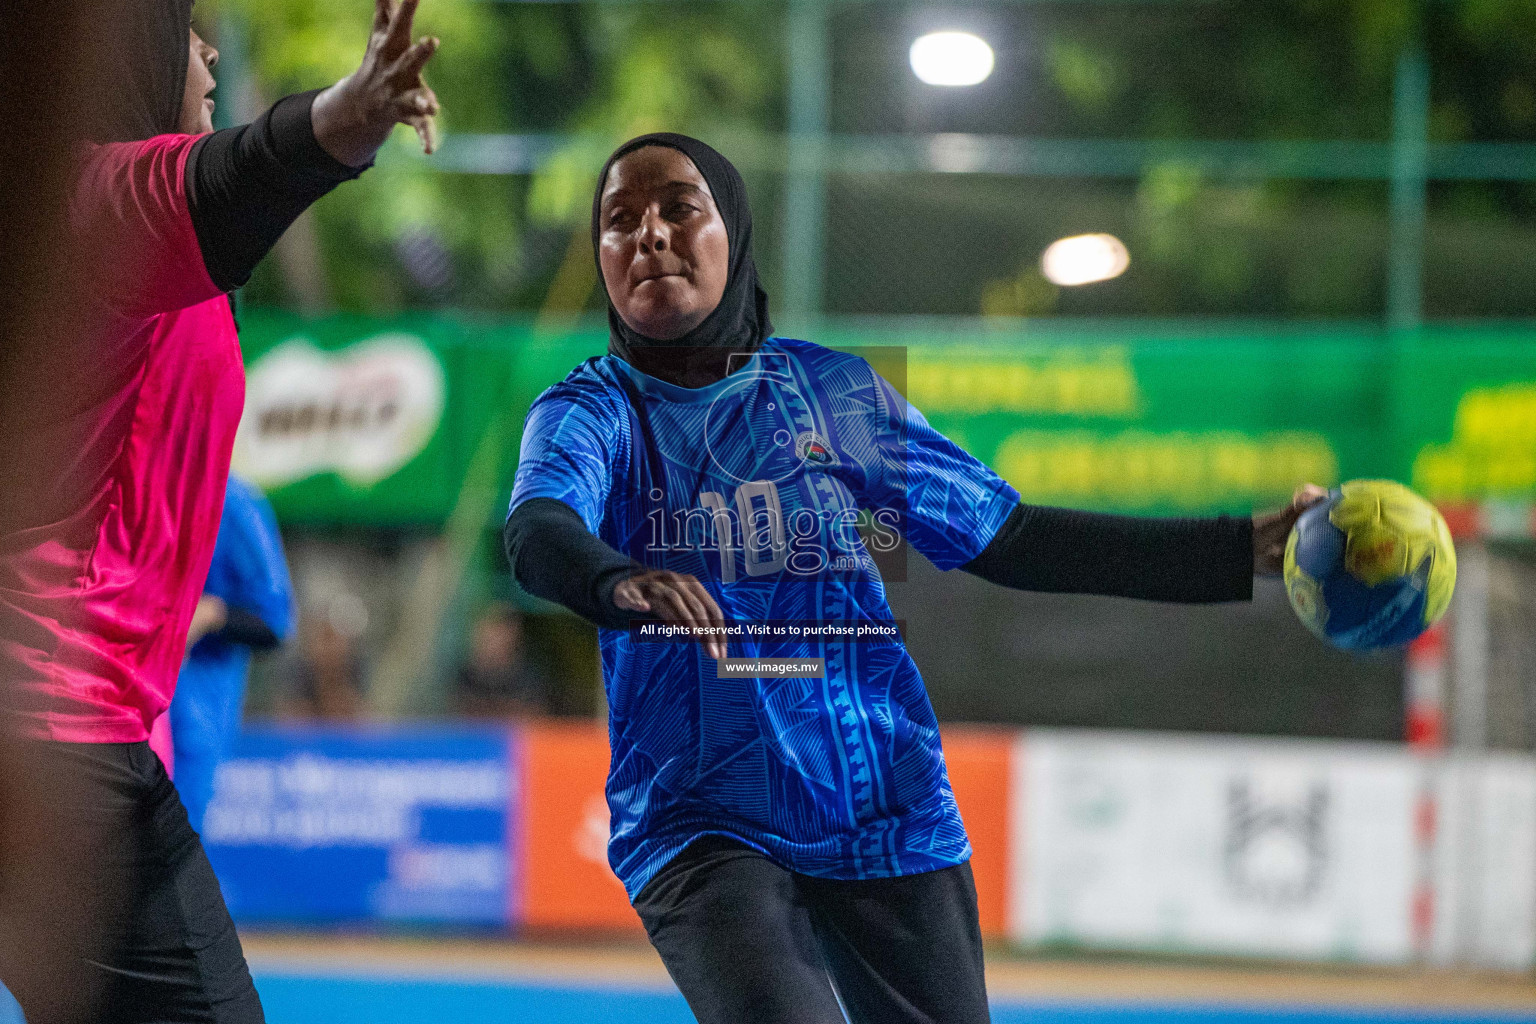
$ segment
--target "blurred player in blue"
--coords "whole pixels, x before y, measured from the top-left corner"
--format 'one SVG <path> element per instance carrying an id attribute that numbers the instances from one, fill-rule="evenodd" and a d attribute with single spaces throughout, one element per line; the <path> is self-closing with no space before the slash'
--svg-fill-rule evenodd
<path id="1" fill-rule="evenodd" d="M 275 649 L 289 636 L 293 625 L 293 592 L 275 516 L 265 497 L 250 483 L 230 475 L 210 570 L 189 636 L 189 653 L 181 670 L 169 713 L 174 759 L 175 783 L 193 828 L 201 831 L 203 818 L 211 798 L 215 771 L 239 732 L 249 667 L 253 653 Z"/>
<path id="2" fill-rule="evenodd" d="M 1026 505 L 1004 480 L 937 432 L 864 359 L 773 334 L 751 252 L 751 217 L 741 176 L 723 156 L 694 138 L 658 133 L 625 143 L 604 167 L 594 199 L 592 237 L 609 305 L 610 354 L 587 361 L 536 401 L 528 416 L 504 539 L 520 584 L 598 623 L 610 717 L 610 859 L 669 971 L 702 1024 L 842 1024 L 967 1024 L 989 1020 L 969 843 L 946 774 L 937 723 L 920 675 L 898 634 L 870 548 L 891 550 L 902 539 L 942 569 L 958 568 L 1006 587 L 1190 602 L 1250 600 L 1254 571 L 1278 572 L 1286 533 L 1317 490 L 1303 491 L 1288 510 L 1252 518 L 1140 519 Z M 657 626 L 686 627 L 688 643 L 657 642 Z"/>

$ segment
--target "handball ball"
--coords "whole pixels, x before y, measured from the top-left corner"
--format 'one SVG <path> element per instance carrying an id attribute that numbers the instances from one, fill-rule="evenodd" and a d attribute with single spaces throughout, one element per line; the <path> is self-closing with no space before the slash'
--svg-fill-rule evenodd
<path id="1" fill-rule="evenodd" d="M 1367 650 L 1407 643 L 1445 614 L 1456 580 L 1456 555 L 1445 520 L 1431 504 L 1402 485 L 1390 481 L 1360 480 L 1347 482 L 1300 516 L 1288 539 L 1284 560 L 1284 580 L 1290 601 L 1300 619 L 1313 632 L 1343 650 Z"/>

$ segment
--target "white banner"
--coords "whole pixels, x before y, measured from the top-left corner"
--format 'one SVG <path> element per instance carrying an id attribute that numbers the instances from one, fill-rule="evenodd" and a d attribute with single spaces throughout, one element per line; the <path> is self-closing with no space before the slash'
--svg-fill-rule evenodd
<path id="1" fill-rule="evenodd" d="M 1402 963 L 1415 958 L 1414 897 L 1424 874 L 1415 841 L 1415 811 L 1426 781 L 1422 765 L 1402 746 L 1316 741 L 1276 741 L 1178 735 L 1037 730 L 1024 733 L 1014 759 L 1010 934 L 1028 944 L 1059 942 L 1116 948 Z"/>
<path id="2" fill-rule="evenodd" d="M 1432 953 L 1435 962 L 1520 970 L 1536 966 L 1536 762 L 1526 755 L 1486 754 L 1473 757 L 1453 756 L 1429 763 L 1438 810 L 1432 863 L 1435 882 Z"/>

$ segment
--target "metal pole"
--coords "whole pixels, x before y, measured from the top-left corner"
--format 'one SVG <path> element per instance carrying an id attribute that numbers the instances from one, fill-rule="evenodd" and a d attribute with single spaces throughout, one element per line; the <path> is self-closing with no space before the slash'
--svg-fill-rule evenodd
<path id="1" fill-rule="evenodd" d="M 1453 700 L 1451 710 L 1452 744 L 1463 752 L 1480 751 L 1488 746 L 1489 651 L 1490 639 L 1489 625 L 1490 567 L 1488 549 L 1480 542 L 1471 542 L 1457 549 L 1457 584 L 1451 607 Z"/>
<path id="2" fill-rule="evenodd" d="M 1464 966 L 1476 960 L 1483 910 L 1478 893 L 1482 886 L 1486 826 L 1482 782 L 1488 738 L 1488 641 L 1489 555 L 1482 541 L 1474 539 L 1457 545 L 1457 584 L 1448 621 L 1451 678 L 1450 723 L 1451 756 L 1432 762 L 1429 771 L 1436 797 L 1431 869 L 1434 880 L 1433 907 L 1428 952 L 1431 963 Z"/>
<path id="3" fill-rule="evenodd" d="M 822 310 L 825 194 L 824 155 L 829 122 L 830 62 L 828 11 L 826 0 L 790 0 L 786 28 L 786 56 L 789 90 L 788 102 L 789 136 L 782 251 L 783 296 L 779 305 L 786 328 L 801 334 L 811 333 Z"/>
<path id="4" fill-rule="evenodd" d="M 1414 43 L 1399 57 L 1394 84 L 1391 149 L 1387 315 L 1388 327 L 1393 333 L 1414 332 L 1421 326 L 1423 315 L 1423 256 L 1428 166 L 1429 69 L 1423 48 Z"/>

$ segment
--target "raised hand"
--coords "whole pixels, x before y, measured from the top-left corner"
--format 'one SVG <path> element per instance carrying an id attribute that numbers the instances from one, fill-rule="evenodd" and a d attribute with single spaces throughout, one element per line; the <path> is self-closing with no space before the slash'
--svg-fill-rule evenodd
<path id="1" fill-rule="evenodd" d="M 1327 490 L 1314 484 L 1306 484 L 1297 489 L 1290 505 L 1279 511 L 1257 514 L 1253 518 L 1254 573 L 1260 575 L 1279 575 L 1283 569 L 1284 553 L 1290 533 L 1301 514 L 1308 508 L 1327 497 Z"/>
<path id="2" fill-rule="evenodd" d="M 426 154 L 436 151 L 435 118 L 440 108 L 435 94 L 422 80 L 422 71 L 438 48 L 440 40 L 429 36 L 411 44 L 412 25 L 419 0 L 375 0 L 375 15 L 366 51 L 359 69 L 317 96 L 311 112 L 315 136 L 321 147 L 341 163 L 357 168 L 369 163 L 397 123 L 410 124 L 416 131 Z"/>
<path id="3" fill-rule="evenodd" d="M 613 598 L 615 604 L 624 610 L 653 613 L 663 622 L 694 628 L 724 629 L 724 618 L 721 609 L 701 583 L 694 576 L 659 570 L 648 570 L 622 580 L 615 588 Z M 722 632 L 700 637 L 706 653 L 718 660 L 727 656 L 727 642 Z"/>

